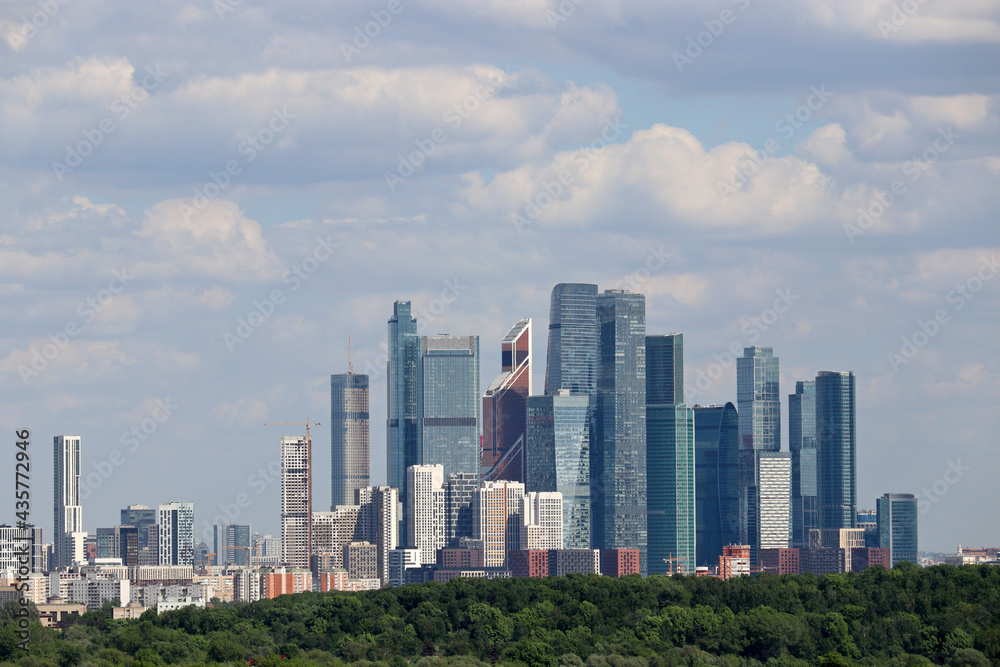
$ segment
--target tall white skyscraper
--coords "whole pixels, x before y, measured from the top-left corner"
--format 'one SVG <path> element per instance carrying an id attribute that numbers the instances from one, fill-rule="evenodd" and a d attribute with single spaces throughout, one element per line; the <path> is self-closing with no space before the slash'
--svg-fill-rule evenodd
<path id="1" fill-rule="evenodd" d="M 80 503 L 81 437 L 77 436 L 54 436 L 54 528 L 53 539 L 55 555 L 54 568 L 67 567 L 76 562 L 81 563 L 85 561 L 85 542 L 86 536 L 82 522 L 82 507 Z"/>
<path id="2" fill-rule="evenodd" d="M 159 565 L 169 565 L 194 566 L 194 504 L 189 502 L 172 502 L 158 505 L 158 529 Z"/>
<path id="3" fill-rule="evenodd" d="M 524 495 L 524 484 L 510 481 L 497 481 L 484 481 L 478 490 L 475 501 L 475 538 L 483 541 L 484 557 L 484 566 L 489 567 L 504 567 L 507 563 L 507 555 L 510 550 L 520 549 L 522 503 Z"/>
<path id="4" fill-rule="evenodd" d="M 287 566 L 306 568 L 310 567 L 311 543 L 311 479 L 310 444 L 306 436 L 282 437 L 281 444 L 282 479 L 281 494 L 281 509 L 283 560 Z"/>
<path id="5" fill-rule="evenodd" d="M 407 546 L 417 548 L 420 554 L 420 564 L 435 564 L 437 551 L 444 547 L 446 539 L 444 469 L 443 464 L 410 466 L 407 470 L 407 487 L 410 493 L 411 502 L 405 507 L 406 538 Z"/>
<path id="6" fill-rule="evenodd" d="M 561 492 L 529 492 L 524 495 L 522 502 L 522 517 L 520 543 L 520 549 L 535 550 L 563 549 L 563 498 Z"/>
<path id="7" fill-rule="evenodd" d="M 756 485 L 758 497 L 758 540 L 755 544 L 761 549 L 786 548 L 790 545 L 791 527 L 791 452 L 772 452 L 758 451 L 756 455 Z"/>

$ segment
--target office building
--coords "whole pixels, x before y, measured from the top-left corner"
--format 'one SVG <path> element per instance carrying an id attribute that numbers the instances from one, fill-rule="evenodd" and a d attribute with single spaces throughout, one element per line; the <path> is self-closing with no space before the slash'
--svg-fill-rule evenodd
<path id="1" fill-rule="evenodd" d="M 393 314 L 388 323 L 388 359 L 386 368 L 387 394 L 387 444 L 389 485 L 398 489 L 400 500 L 405 506 L 408 499 L 406 484 L 406 471 L 409 466 L 423 464 L 420 453 L 421 419 L 419 403 L 420 381 L 419 372 L 420 338 L 417 333 L 417 320 L 411 316 L 411 303 L 407 301 L 396 301 L 393 306 Z"/>
<path id="2" fill-rule="evenodd" d="M 815 381 L 797 381 L 795 394 L 789 394 L 789 447 L 792 459 L 792 544 L 797 547 L 804 547 L 808 545 L 808 537 L 810 529 L 819 528 L 817 500 L 817 471 L 815 387 Z"/>
<path id="3" fill-rule="evenodd" d="M 596 298 L 597 314 L 600 329 L 598 386 L 591 443 L 592 537 L 593 546 L 600 549 L 639 548 L 643 574 L 647 572 L 646 434 L 645 297 L 622 290 L 607 290 Z"/>
<path id="4" fill-rule="evenodd" d="M 600 331 L 597 319 L 597 284 L 559 283 L 553 289 L 551 295 L 548 340 L 544 391 L 546 395 L 556 394 L 559 389 L 565 389 L 573 396 L 595 394 L 597 387 Z"/>
<path id="5" fill-rule="evenodd" d="M 425 465 L 442 464 L 446 475 L 458 472 L 480 473 L 480 409 L 479 336 L 460 336 L 438 335 L 420 337 L 420 446 L 420 460 L 414 463 Z"/>
<path id="6" fill-rule="evenodd" d="M 859 509 L 857 513 L 857 520 L 856 527 L 864 529 L 866 546 L 870 548 L 875 548 L 879 547 L 877 510 L 871 509 Z"/>
<path id="7" fill-rule="evenodd" d="M 530 492 L 560 492 L 563 499 L 563 540 L 566 549 L 591 549 L 590 447 L 591 396 L 571 396 L 568 390 L 560 389 L 553 395 L 529 397 L 527 403 L 527 471 L 526 490 Z"/>
<path id="8" fill-rule="evenodd" d="M 731 402 L 724 405 L 694 406 L 695 431 L 695 477 L 696 565 L 712 567 L 717 563 L 725 545 L 738 543 L 740 532 L 740 494 L 738 482 L 738 417 L 736 407 Z"/>
<path id="9" fill-rule="evenodd" d="M 85 545 L 86 533 L 83 527 L 80 498 L 81 450 L 81 436 L 54 436 L 54 531 L 53 535 L 54 557 L 53 568 L 68 567 L 76 563 L 86 563 Z"/>
<path id="10" fill-rule="evenodd" d="M 108 528 L 97 528 L 97 558 L 120 559 L 122 566 L 139 566 L 139 532 L 135 526 L 116 525 Z"/>
<path id="11" fill-rule="evenodd" d="M 248 567 L 253 564 L 252 560 L 253 546 L 251 540 L 252 531 L 250 524 L 218 524 L 213 527 L 213 552 L 215 556 L 211 565 L 232 565 Z"/>
<path id="12" fill-rule="evenodd" d="M 694 412 L 684 404 L 683 351 L 683 334 L 645 336 L 646 386 L 646 456 L 648 527 L 648 573 L 663 574 L 667 572 L 669 562 L 676 562 L 683 572 L 695 572 L 695 435 Z"/>
<path id="13" fill-rule="evenodd" d="M 527 492 L 523 495 L 521 516 L 522 518 L 519 548 L 525 550 L 539 550 L 562 549 L 564 541 L 563 536 L 563 501 L 562 494 L 558 492 Z"/>
<path id="14" fill-rule="evenodd" d="M 889 568 L 894 566 L 904 560 L 917 563 L 918 539 L 918 509 L 916 497 L 912 494 L 899 494 L 887 493 L 876 500 L 879 548 L 888 549 Z"/>
<path id="15" fill-rule="evenodd" d="M 311 531 L 311 444 L 307 435 L 281 438 L 281 462 L 282 466 L 281 489 L 281 507 L 283 563 L 290 567 L 304 568 L 310 566 L 310 557 L 312 553 Z"/>
<path id="16" fill-rule="evenodd" d="M 482 541 L 485 567 L 507 567 L 507 552 L 520 549 L 520 543 L 524 490 L 523 483 L 499 481 L 484 481 L 478 490 L 475 502 L 476 530 L 474 539 Z"/>
<path id="17" fill-rule="evenodd" d="M 443 465 L 412 465 L 407 471 L 407 487 L 410 491 L 410 501 L 404 509 L 407 546 L 418 549 L 420 565 L 432 564 L 436 561 L 437 551 L 445 546 L 447 535 L 447 525 L 445 520 L 446 492 L 445 493 Z"/>
<path id="18" fill-rule="evenodd" d="M 171 502 L 158 506 L 158 550 L 159 556 L 158 563 L 162 566 L 194 566 L 194 504 L 189 502 Z"/>
<path id="19" fill-rule="evenodd" d="M 445 537 L 447 547 L 458 547 L 463 539 L 473 539 L 475 534 L 475 512 L 474 503 L 479 487 L 479 473 L 453 473 L 446 476 L 445 520 L 446 524 Z"/>
<path id="20" fill-rule="evenodd" d="M 857 514 L 856 489 L 856 451 L 855 378 L 853 372 L 835 372 L 823 371 L 818 374 L 816 380 L 816 418 L 818 499 L 819 521 L 820 528 L 852 528 L 856 526 Z"/>
<path id="21" fill-rule="evenodd" d="M 483 437 L 481 463 L 483 478 L 489 480 L 502 480 L 525 482 L 526 401 L 532 392 L 531 361 L 531 319 L 522 319 L 514 325 L 501 342 L 501 372 L 488 388 L 483 399 Z"/>
<path id="22" fill-rule="evenodd" d="M 369 486 L 369 375 L 349 373 L 331 375 L 331 472 L 332 506 L 353 503 L 356 489 Z"/>
<path id="23" fill-rule="evenodd" d="M 757 527 L 753 524 L 758 508 L 754 504 L 756 500 L 756 492 L 753 488 L 755 476 L 755 451 L 780 451 L 780 427 L 779 358 L 773 355 L 773 348 L 754 346 L 744 348 L 744 356 L 737 359 L 737 387 L 739 431 L 739 480 L 741 499 L 741 542 L 754 546 L 751 541 Z"/>

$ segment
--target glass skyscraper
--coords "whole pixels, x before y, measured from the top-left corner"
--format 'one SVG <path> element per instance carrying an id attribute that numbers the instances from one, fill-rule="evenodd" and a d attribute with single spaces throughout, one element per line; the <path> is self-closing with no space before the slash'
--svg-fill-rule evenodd
<path id="1" fill-rule="evenodd" d="M 483 441 L 481 465 L 484 479 L 491 480 L 525 481 L 525 461 L 526 401 L 532 392 L 531 367 L 531 319 L 522 319 L 514 325 L 501 342 L 501 354 L 502 370 L 487 390 L 483 398 Z"/>
<path id="2" fill-rule="evenodd" d="M 545 379 L 545 395 L 553 395 L 560 389 L 566 389 L 573 395 L 587 395 L 595 393 L 597 388 L 599 332 L 597 317 L 597 286 L 592 284 L 560 283 L 553 288 L 551 296 L 548 343 Z"/>
<path id="3" fill-rule="evenodd" d="M 396 301 L 393 306 L 393 314 L 388 323 L 387 404 L 387 444 L 389 485 L 399 490 L 400 502 L 406 504 L 406 470 L 409 466 L 420 464 L 419 391 L 420 386 L 419 369 L 420 338 L 417 333 L 417 321 L 411 314 L 411 305 L 409 301 Z"/>
<path id="4" fill-rule="evenodd" d="M 795 393 L 789 395 L 789 445 L 792 461 L 792 547 L 809 547 L 809 529 L 818 528 L 817 486 L 815 381 L 798 381 Z"/>
<path id="5" fill-rule="evenodd" d="M 696 531 L 696 565 L 714 566 L 723 554 L 723 546 L 739 543 L 740 512 L 738 478 L 738 417 L 736 408 L 731 402 L 724 405 L 694 406 L 696 498 L 695 507 Z"/>
<path id="6" fill-rule="evenodd" d="M 773 355 L 773 348 L 754 346 L 744 348 L 744 356 L 737 360 L 737 388 L 739 431 L 739 481 L 741 492 L 741 542 L 752 545 L 752 536 L 755 532 L 751 519 L 756 515 L 758 508 L 751 506 L 756 501 L 756 490 L 752 489 L 756 478 L 755 464 L 757 451 L 780 451 L 780 433 L 779 358 Z"/>
<path id="7" fill-rule="evenodd" d="M 418 464 L 427 465 L 441 464 L 444 468 L 444 475 L 460 472 L 480 473 L 480 364 L 478 336 L 454 336 L 440 335 L 420 337 L 420 398 L 418 412 L 420 419 L 420 451 Z"/>
<path id="8" fill-rule="evenodd" d="M 648 536 L 648 573 L 661 574 L 677 569 L 693 574 L 695 566 L 695 435 L 694 412 L 684 404 L 683 385 L 683 334 L 646 336 L 646 433 Z M 669 565 L 664 559 L 677 559 Z"/>
<path id="9" fill-rule="evenodd" d="M 570 396 L 568 390 L 560 390 L 556 395 L 529 397 L 527 401 L 527 442 L 526 453 L 527 471 L 526 490 L 530 492 L 561 492 L 563 497 L 563 542 L 566 549 L 592 549 L 591 532 L 590 480 L 590 406 L 592 398 L 588 396 Z"/>
<path id="10" fill-rule="evenodd" d="M 600 336 L 597 390 L 591 445 L 592 538 L 595 548 L 613 549 L 631 548 L 640 550 L 640 572 L 647 573 L 646 425 L 645 310 L 645 296 L 621 290 L 607 290 L 595 300 Z"/>
<path id="11" fill-rule="evenodd" d="M 332 495 L 331 508 L 353 503 L 356 489 L 370 486 L 369 465 L 369 375 L 349 373 L 331 375 L 331 483 Z"/>
<path id="12" fill-rule="evenodd" d="M 816 425 L 819 528 L 856 528 L 857 511 L 856 494 L 856 430 L 855 407 L 855 378 L 853 372 L 839 372 L 821 371 L 816 377 Z"/>
<path id="13" fill-rule="evenodd" d="M 899 562 L 906 560 L 917 564 L 918 540 L 918 528 L 917 524 L 918 506 L 916 497 L 912 494 L 886 494 L 876 500 L 879 546 L 888 549 L 890 562 L 893 567 Z"/>

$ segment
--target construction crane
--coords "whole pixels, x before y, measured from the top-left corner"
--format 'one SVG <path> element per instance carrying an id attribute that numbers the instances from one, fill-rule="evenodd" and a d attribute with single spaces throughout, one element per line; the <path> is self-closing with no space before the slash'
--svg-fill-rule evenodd
<path id="1" fill-rule="evenodd" d="M 306 418 L 305 422 L 265 422 L 264 425 L 304 425 L 306 429 L 306 517 L 307 557 L 311 566 L 312 554 L 312 480 L 311 458 L 312 445 L 310 427 L 321 425 L 319 422 L 313 422 Z"/>
<path id="2" fill-rule="evenodd" d="M 661 559 L 668 565 L 668 570 L 667 574 L 671 575 L 675 574 L 674 569 L 674 563 L 677 567 L 677 574 L 685 575 L 685 571 L 681 561 L 687 561 L 687 557 L 683 557 L 673 558 L 672 552 L 668 554 L 668 558 Z"/>

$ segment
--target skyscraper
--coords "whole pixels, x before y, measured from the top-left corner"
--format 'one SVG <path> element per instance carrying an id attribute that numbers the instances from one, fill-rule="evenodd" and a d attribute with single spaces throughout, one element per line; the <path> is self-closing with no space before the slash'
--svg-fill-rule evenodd
<path id="1" fill-rule="evenodd" d="M 67 567 L 76 562 L 86 561 L 84 546 L 86 535 L 82 522 L 82 508 L 80 500 L 81 436 L 54 436 L 54 526 L 53 539 L 55 556 L 53 568 Z"/>
<path id="2" fill-rule="evenodd" d="M 482 540 L 484 552 L 484 566 L 489 567 L 502 567 L 507 565 L 507 555 L 509 551 L 520 549 L 524 488 L 523 483 L 501 481 L 484 481 L 478 490 L 475 503 L 476 530 L 475 539 Z"/>
<path id="3" fill-rule="evenodd" d="M 406 544 L 419 550 L 421 564 L 435 564 L 437 551 L 445 546 L 447 527 L 445 519 L 445 494 L 443 465 L 439 464 L 411 466 L 407 471 L 407 485 L 410 492 L 410 501 L 404 510 L 404 518 L 406 526 Z"/>
<path id="4" fill-rule="evenodd" d="M 723 554 L 723 546 L 739 543 L 740 513 L 740 497 L 738 481 L 738 414 L 733 402 L 724 405 L 694 406 L 695 424 L 695 449 L 696 501 L 695 505 L 696 531 L 696 565 L 713 566 Z"/>
<path id="5" fill-rule="evenodd" d="M 792 547 L 807 547 L 809 543 L 809 530 L 819 527 L 817 507 L 817 487 L 815 381 L 798 381 L 796 385 L 796 392 L 789 395 L 789 442 L 792 461 Z"/>
<path id="6" fill-rule="evenodd" d="M 293 567 L 310 567 L 311 546 L 311 474 L 310 447 L 306 436 L 282 437 L 281 443 L 282 481 L 281 490 L 281 510 L 283 559 L 286 565 Z"/>
<path id="7" fill-rule="evenodd" d="M 480 473 L 480 407 L 479 336 L 457 336 L 439 335 L 420 337 L 420 397 L 418 413 L 420 417 L 420 451 L 418 463 L 426 465 L 443 464 L 445 475 L 457 472 Z"/>
<path id="8" fill-rule="evenodd" d="M 194 566 L 194 504 L 189 502 L 171 502 L 158 506 L 159 565 L 171 565 Z"/>
<path id="9" fill-rule="evenodd" d="M 446 547 L 458 547 L 463 538 L 473 538 L 475 534 L 475 514 L 474 501 L 480 485 L 478 473 L 453 473 L 446 476 L 445 520 L 446 524 Z"/>
<path id="10" fill-rule="evenodd" d="M 369 375 L 350 372 L 331 376 L 331 465 L 332 507 L 354 502 L 355 490 L 369 485 Z"/>
<path id="11" fill-rule="evenodd" d="M 695 567 L 695 435 L 694 412 L 684 404 L 683 385 L 683 334 L 645 336 L 646 384 L 646 455 L 648 526 L 648 571 L 652 574 L 665 574 L 669 565 L 664 559 L 672 558 L 683 571 L 692 573 Z"/>
<path id="12" fill-rule="evenodd" d="M 643 295 L 621 290 L 606 290 L 596 301 L 600 333 L 598 381 L 591 446 L 592 538 L 595 548 L 606 549 L 640 549 L 640 570 L 644 575 L 647 570 L 646 432 L 645 300 Z"/>
<path id="13" fill-rule="evenodd" d="M 120 511 L 120 524 L 135 526 L 138 532 L 138 543 L 140 564 L 157 564 L 159 560 L 158 551 L 158 510 L 141 504 L 133 504 Z"/>
<path id="14" fill-rule="evenodd" d="M 856 528 L 857 513 L 856 490 L 856 430 L 855 407 L 855 378 L 853 372 L 839 372 L 821 371 L 816 377 L 816 421 L 819 528 Z"/>
<path id="15" fill-rule="evenodd" d="M 878 539 L 880 547 L 889 549 L 889 561 L 893 567 L 899 562 L 905 560 L 917 564 L 918 540 L 918 507 L 916 497 L 912 494 L 896 494 L 886 493 L 876 501 L 877 505 Z"/>
<path id="16" fill-rule="evenodd" d="M 545 380 L 545 395 L 553 395 L 560 389 L 566 389 L 573 395 L 590 395 L 597 391 L 598 357 L 600 334 L 597 318 L 597 286 L 592 284 L 560 283 L 553 288 L 551 295 L 549 327 Z"/>
<path id="17" fill-rule="evenodd" d="M 525 550 L 564 549 L 563 528 L 563 500 L 560 492 L 526 492 L 522 500 L 521 521 L 521 533 L 519 541 L 519 548 Z"/>
<path id="18" fill-rule="evenodd" d="M 759 509 L 751 505 L 756 501 L 756 492 L 753 488 L 756 472 L 754 468 L 756 451 L 780 451 L 780 429 L 779 358 L 774 356 L 772 348 L 753 346 L 744 348 L 744 356 L 737 360 L 737 390 L 740 445 L 739 458 L 739 479 L 741 499 L 741 542 L 753 546 L 750 534 L 755 532 L 751 522 Z M 754 559 L 755 550 L 751 550 L 751 558 Z"/>
<path id="19" fill-rule="evenodd" d="M 488 388 L 483 399 L 483 427 L 482 472 L 485 479 L 500 479 L 525 482 L 525 430 L 526 400 L 532 392 L 531 367 L 531 319 L 522 319 L 514 325 L 501 342 L 502 372 Z"/>
<path id="20" fill-rule="evenodd" d="M 250 524 L 218 524 L 213 527 L 213 551 L 216 555 L 212 564 L 217 565 L 227 565 L 250 566 L 252 549 L 251 537 L 252 533 Z"/>
<path id="21" fill-rule="evenodd" d="M 756 515 L 757 521 L 757 532 L 752 537 L 752 545 L 758 549 L 788 548 L 790 539 L 791 457 L 789 452 L 760 451 L 756 452 L 756 476 L 755 483 L 758 506 Z"/>
<path id="22" fill-rule="evenodd" d="M 561 389 L 554 395 L 528 397 L 527 405 L 527 469 L 526 490 L 530 492 L 558 492 L 562 494 L 563 526 L 563 541 L 567 549 L 591 549 L 590 448 L 590 421 L 592 396 L 570 396 L 569 390 Z"/>
<path id="23" fill-rule="evenodd" d="M 370 486 L 356 490 L 356 503 L 360 508 L 358 519 L 358 527 L 362 539 L 378 546 L 378 573 L 383 585 L 388 579 L 388 553 L 399 546 L 399 527 L 401 520 L 399 513 L 399 498 L 397 489 L 389 486 Z"/>
<path id="24" fill-rule="evenodd" d="M 419 394 L 420 386 L 419 367 L 420 339 L 417 333 L 417 321 L 411 314 L 411 305 L 409 301 L 396 301 L 393 306 L 393 314 L 388 323 L 387 402 L 387 444 L 389 485 L 398 489 L 401 502 L 405 505 L 407 501 L 406 468 L 422 463 L 420 456 L 420 434 Z"/>

